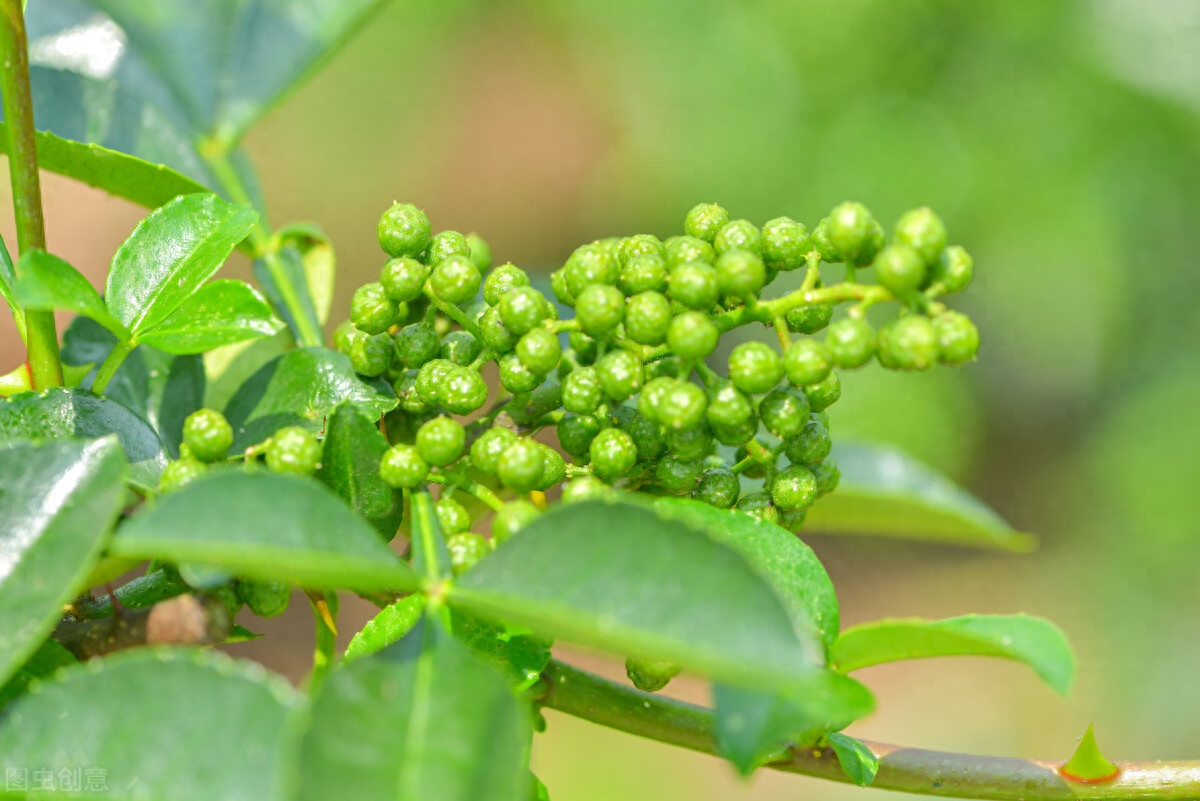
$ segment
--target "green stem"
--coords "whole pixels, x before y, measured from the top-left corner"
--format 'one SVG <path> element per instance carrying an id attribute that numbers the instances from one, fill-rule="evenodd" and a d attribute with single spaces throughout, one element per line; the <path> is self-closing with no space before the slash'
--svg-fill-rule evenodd
<path id="1" fill-rule="evenodd" d="M 313 613 L 315 629 L 315 644 L 312 671 L 309 678 L 308 693 L 314 697 L 336 663 L 337 655 L 337 639 L 336 620 L 338 612 L 338 599 L 335 592 L 308 591 L 307 593 Z"/>
<path id="2" fill-rule="evenodd" d="M 4 63 L 0 75 L 0 82 L 7 140 L 19 253 L 46 247 L 29 74 L 28 51 L 22 0 L 0 0 L 0 49 Z M 27 338 L 27 357 L 34 390 L 63 385 L 63 375 L 55 322 L 52 312 L 24 310 Z"/>
<path id="3" fill-rule="evenodd" d="M 410 491 L 411 524 L 413 537 L 414 567 L 425 575 L 429 586 L 434 586 L 449 577 L 449 559 L 441 533 L 432 498 L 424 487 Z"/>
<path id="4" fill-rule="evenodd" d="M 427 283 L 425 293 L 434 307 L 474 336 L 478 341 L 482 342 L 482 336 L 478 327 L 460 308 L 437 297 Z"/>
<path id="5" fill-rule="evenodd" d="M 120 366 L 137 345 L 129 342 L 117 342 L 99 369 L 93 382 L 92 391 L 98 394 L 102 394 Z"/>
<path id="6" fill-rule="evenodd" d="M 262 259 L 297 329 L 296 334 L 298 344 L 303 347 L 320 347 L 324 345 L 324 337 L 319 328 L 315 328 L 305 312 L 305 307 L 301 300 L 301 294 L 291 281 L 288 273 L 281 261 L 278 250 L 272 244 L 270 231 L 261 217 L 248 237 L 257 257 Z M 229 144 L 225 141 L 214 138 L 201 141 L 197 148 L 233 202 L 250 206 L 254 204 L 240 177 L 228 157 Z"/>
<path id="7" fill-rule="evenodd" d="M 1162 761 L 1116 763 L 1122 772 L 1112 781 L 1091 784 L 1068 780 L 1058 772 L 1063 763 L 940 752 L 867 742 L 868 746 L 881 761 L 872 788 L 954 798 L 1016 800 L 1021 799 L 1194 799 L 1200 796 L 1200 761 Z M 705 708 L 635 690 L 553 660 L 541 676 L 547 689 L 541 705 L 631 734 L 709 754 L 715 754 L 713 713 Z M 792 748 L 782 759 L 767 764 L 767 768 L 846 783 L 850 781 L 830 748 Z"/>

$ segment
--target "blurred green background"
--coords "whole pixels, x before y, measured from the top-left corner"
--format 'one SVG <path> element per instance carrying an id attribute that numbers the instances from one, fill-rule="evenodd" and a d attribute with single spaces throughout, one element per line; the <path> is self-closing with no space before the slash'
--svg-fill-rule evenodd
<path id="1" fill-rule="evenodd" d="M 254 130 L 246 144 L 260 169 L 273 222 L 316 220 L 333 236 L 341 267 L 337 308 L 381 266 L 374 221 L 392 200 L 411 201 L 427 209 L 436 227 L 480 231 L 499 259 L 552 270 L 581 242 L 612 234 L 679 232 L 685 211 L 697 201 L 718 201 L 755 223 L 783 213 L 812 225 L 838 201 L 861 199 L 887 227 L 907 207 L 931 204 L 977 260 L 977 282 L 951 304 L 974 315 L 985 338 L 979 363 L 920 375 L 894 375 L 874 367 L 846 376 L 843 400 L 831 409 L 835 436 L 896 442 L 974 490 L 1020 528 L 1041 534 L 1044 547 L 1030 557 L 1006 557 L 861 539 L 811 538 L 838 586 L 847 624 L 882 616 L 1028 611 L 1059 621 L 1076 646 L 1081 668 L 1075 692 L 1063 702 L 1018 666 L 981 660 L 942 660 L 874 668 L 861 676 L 879 695 L 879 712 L 851 733 L 920 747 L 1064 759 L 1090 721 L 1110 758 L 1200 757 L 1200 615 L 1200 535 L 1200 313 L 1200 275 L 1194 257 L 1200 211 L 1200 5 L 1188 0 L 972 0 L 739 0 L 397 0 L 316 78 Z M 883 794 L 762 772 L 746 785 L 719 761 L 649 744 L 549 712 L 549 731 L 537 741 L 536 768 L 556 801 L 842 797 Z M 141 211 L 48 175 L 49 245 L 97 278 Z M 703 687 L 684 682 L 675 692 L 703 701 Z M 12 355 L 15 336 L 6 320 L 3 339 Z"/>

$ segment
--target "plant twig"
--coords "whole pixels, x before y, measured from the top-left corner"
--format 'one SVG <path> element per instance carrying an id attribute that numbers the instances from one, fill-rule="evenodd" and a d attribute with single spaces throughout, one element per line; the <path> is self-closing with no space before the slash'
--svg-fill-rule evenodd
<path id="1" fill-rule="evenodd" d="M 52 637 L 80 660 L 142 645 L 210 645 L 222 642 L 228 637 L 231 625 L 227 611 L 218 599 L 188 594 L 160 602 L 147 609 L 124 611 L 112 617 L 84 620 L 69 616 L 59 623 Z"/>

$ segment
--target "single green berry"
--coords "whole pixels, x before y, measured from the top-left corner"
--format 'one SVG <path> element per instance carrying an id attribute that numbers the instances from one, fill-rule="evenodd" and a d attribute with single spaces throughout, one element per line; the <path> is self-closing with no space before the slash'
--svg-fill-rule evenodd
<path id="1" fill-rule="evenodd" d="M 432 268 L 448 258 L 455 256 L 462 256 L 470 258 L 471 254 L 470 244 L 464 235 L 456 231 L 448 230 L 438 233 L 432 237 L 427 250 L 426 262 Z"/>
<path id="2" fill-rule="evenodd" d="M 353 339 L 364 334 L 355 327 L 352 321 L 347 319 L 338 325 L 335 329 L 333 336 L 334 347 L 338 352 L 349 355 L 351 343 Z"/>
<path id="3" fill-rule="evenodd" d="M 563 268 L 566 289 L 571 297 L 578 299 L 585 287 L 595 284 L 615 284 L 619 277 L 621 265 L 616 257 L 604 246 L 598 243 L 581 246 L 574 251 Z"/>
<path id="4" fill-rule="evenodd" d="M 545 375 L 536 374 L 524 365 L 514 352 L 500 357 L 497 362 L 500 381 L 507 390 L 515 394 L 520 393 L 530 392 L 540 386 L 545 379 Z"/>
<path id="5" fill-rule="evenodd" d="M 831 221 L 827 216 L 821 220 L 813 230 L 810 237 L 810 245 L 813 251 L 819 255 L 822 261 L 830 263 L 837 263 L 843 261 L 843 256 L 833 242 L 830 235 Z M 870 235 L 868 226 L 868 239 Z"/>
<path id="6" fill-rule="evenodd" d="M 599 355 L 599 344 L 597 340 L 579 331 L 570 331 L 568 335 L 568 343 L 582 364 L 589 365 L 594 363 Z"/>
<path id="7" fill-rule="evenodd" d="M 427 249 L 431 238 L 431 227 L 428 218 L 423 211 L 410 204 L 396 203 L 383 213 L 378 224 L 377 233 L 379 243 L 384 252 L 393 257 L 401 257 L 405 256 L 418 257 Z"/>
<path id="8" fill-rule="evenodd" d="M 721 229 L 729 222 L 728 212 L 718 204 L 712 203 L 700 203 L 689 210 L 685 218 L 684 227 L 687 235 L 711 244 Z"/>
<path id="9" fill-rule="evenodd" d="M 498 465 L 498 477 L 505 486 L 517 492 L 528 492 L 534 490 L 540 485 L 545 469 L 545 455 L 543 446 L 533 440 L 517 438 L 501 455 Z"/>
<path id="10" fill-rule="evenodd" d="M 495 353 L 500 354 L 509 353 L 514 349 L 519 337 L 515 334 L 505 325 L 498 307 L 491 307 L 479 318 L 479 327 L 482 344 Z"/>
<path id="11" fill-rule="evenodd" d="M 380 477 L 386 484 L 397 489 L 412 489 L 421 485 L 428 475 L 430 467 L 413 445 L 397 444 L 390 447 L 382 456 L 379 469 Z"/>
<path id="12" fill-rule="evenodd" d="M 319 467 L 321 455 L 321 445 L 313 432 L 298 426 L 291 426 L 278 430 L 272 437 L 266 449 L 266 463 L 269 470 L 276 473 L 288 473 L 305 476 L 313 475 Z"/>
<path id="13" fill-rule="evenodd" d="M 677 456 L 668 454 L 656 463 L 654 476 L 657 484 L 667 493 L 675 495 L 687 495 L 699 484 L 704 472 L 704 466 L 700 461 L 682 459 Z"/>
<path id="14" fill-rule="evenodd" d="M 720 333 L 716 326 L 708 316 L 698 311 L 685 311 L 671 319 L 666 336 L 668 347 L 679 357 L 688 361 L 696 361 L 703 360 L 713 352 L 718 344 Z"/>
<path id="15" fill-rule="evenodd" d="M 665 255 L 663 244 L 659 238 L 651 234 L 639 234 L 621 240 L 617 249 L 617 253 L 620 265 L 623 267 L 636 258 L 649 256 L 661 258 Z"/>
<path id="16" fill-rule="evenodd" d="M 740 344 L 730 353 L 728 368 L 729 378 L 738 389 L 749 394 L 765 393 L 776 386 L 784 376 L 784 364 L 778 353 L 765 343 L 754 341 Z"/>
<path id="17" fill-rule="evenodd" d="M 667 269 L 664 260 L 657 256 L 638 256 L 629 260 L 622 269 L 618 282 L 618 286 L 625 295 L 630 296 L 646 291 L 665 292 L 667 285 Z"/>
<path id="18" fill-rule="evenodd" d="M 747 250 L 735 249 L 723 252 L 717 259 L 715 266 L 719 291 L 723 297 L 745 298 L 758 293 L 766 283 L 766 271 L 762 259 L 756 254 Z"/>
<path id="19" fill-rule="evenodd" d="M 537 486 L 536 490 L 544 492 L 559 484 L 565 479 L 566 471 L 566 463 L 561 453 L 555 449 L 541 443 L 544 460 L 544 466 L 541 480 Z"/>
<path id="20" fill-rule="evenodd" d="M 518 287 L 525 287 L 530 285 L 530 280 L 527 273 L 522 269 L 511 263 L 507 263 L 498 266 L 487 275 L 483 285 L 483 298 L 491 306 L 496 306 L 508 292 Z"/>
<path id="21" fill-rule="evenodd" d="M 833 458 L 829 457 L 810 468 L 817 481 L 818 495 L 822 496 L 834 491 L 839 484 L 841 475 L 839 467 Z"/>
<path id="22" fill-rule="evenodd" d="M 561 269 L 552 272 L 550 276 L 552 292 L 557 300 L 564 305 L 573 307 L 575 300 L 575 296 L 568 288 L 565 269 Z"/>
<path id="23" fill-rule="evenodd" d="M 489 245 L 479 234 L 472 232 L 467 235 L 467 239 L 469 250 L 469 255 L 472 261 L 482 273 L 490 269 L 492 265 L 492 253 Z"/>
<path id="24" fill-rule="evenodd" d="M 874 355 L 876 347 L 876 332 L 865 319 L 854 317 L 845 317 L 832 324 L 829 328 L 825 340 L 825 347 L 836 366 L 845 369 L 857 368 L 867 363 Z"/>
<path id="25" fill-rule="evenodd" d="M 473 363 L 482 351 L 482 345 L 472 334 L 466 331 L 453 331 L 448 333 L 442 338 L 439 349 L 439 357 L 457 365 L 465 367 Z"/>
<path id="26" fill-rule="evenodd" d="M 800 533 L 806 520 L 807 511 L 798 511 L 794 512 L 784 511 L 780 513 L 777 525 L 791 533 L 796 534 Z"/>
<path id="27" fill-rule="evenodd" d="M 473 567 L 491 552 L 492 548 L 487 539 L 481 535 L 464 531 L 446 537 L 446 546 L 449 554 L 452 573 L 456 576 L 461 574 Z"/>
<path id="28" fill-rule="evenodd" d="M 467 256 L 457 255 L 445 259 L 435 266 L 430 275 L 429 284 L 435 296 L 448 303 L 457 305 L 466 303 L 474 299 L 479 291 L 482 280 L 479 270 Z"/>
<path id="29" fill-rule="evenodd" d="M 820 421 L 810 419 L 799 433 L 786 438 L 784 454 L 791 463 L 803 465 L 813 464 L 821 461 L 827 457 L 831 451 L 832 443 L 828 430 Z"/>
<path id="30" fill-rule="evenodd" d="M 589 284 L 578 294 L 575 308 L 577 319 L 583 331 L 593 337 L 603 338 L 623 320 L 625 309 L 625 297 L 617 287 L 606 284 Z"/>
<path id="31" fill-rule="evenodd" d="M 380 283 L 386 296 L 394 302 L 411 302 L 421 296 L 425 284 L 429 276 L 429 268 L 412 257 L 401 257 L 389 260 L 381 270 Z"/>
<path id="32" fill-rule="evenodd" d="M 669 430 L 688 430 L 698 428 L 704 425 L 708 402 L 707 396 L 701 388 L 685 380 L 677 380 L 667 389 L 657 409 L 656 419 Z"/>
<path id="33" fill-rule="evenodd" d="M 238 596 L 233 584 L 227 583 L 207 590 L 206 594 L 217 600 L 227 613 L 229 621 L 232 622 L 242 608 L 243 603 Z"/>
<path id="34" fill-rule="evenodd" d="M 435 512 L 443 535 L 448 537 L 452 535 L 467 531 L 471 528 L 472 522 L 470 513 L 467 508 L 452 497 L 442 497 L 435 503 Z"/>
<path id="35" fill-rule="evenodd" d="M 455 414 L 466 415 L 479 409 L 486 403 L 488 395 L 488 385 L 479 373 L 469 368 L 455 366 L 447 375 L 439 393 L 440 399 L 447 410 Z"/>
<path id="36" fill-rule="evenodd" d="M 668 278 L 669 289 L 668 293 L 671 299 L 690 309 L 701 311 L 708 311 L 715 305 L 720 295 L 720 289 L 717 270 L 707 262 L 691 261 L 674 266 L 670 271 Z"/>
<path id="37" fill-rule="evenodd" d="M 771 486 L 771 499 L 777 508 L 784 511 L 803 511 L 809 508 L 818 496 L 818 485 L 816 477 L 804 466 L 792 465 L 777 474 Z"/>
<path id="38" fill-rule="evenodd" d="M 936 364 L 940 356 L 938 333 L 929 319 L 921 315 L 908 315 L 894 320 L 882 328 L 879 335 L 878 356 L 881 365 L 888 369 L 905 370 L 928 370 Z"/>
<path id="39" fill-rule="evenodd" d="M 848 201 L 837 206 L 830 212 L 827 233 L 830 242 L 843 259 L 860 264 L 859 257 L 870 247 L 873 218 L 868 209 L 861 203 Z"/>
<path id="40" fill-rule="evenodd" d="M 398 400 L 399 409 L 408 412 L 425 412 L 429 407 L 419 396 L 416 389 L 417 370 L 409 370 L 397 376 L 393 381 L 393 390 Z"/>
<path id="41" fill-rule="evenodd" d="M 232 445 L 234 437 L 232 428 L 223 414 L 217 411 L 205 408 L 192 413 L 184 421 L 182 432 L 182 443 L 188 447 L 194 457 L 203 462 L 214 462 L 225 458 L 229 449 Z"/>
<path id="42" fill-rule="evenodd" d="M 758 431 L 758 422 L 755 417 L 734 425 L 723 425 L 712 423 L 710 418 L 710 425 L 714 438 L 723 445 L 733 447 L 745 444 L 755 437 Z"/>
<path id="43" fill-rule="evenodd" d="M 750 399 L 733 385 L 729 383 L 724 383 L 710 394 L 706 411 L 706 418 L 716 433 L 717 428 L 734 429 L 743 427 L 749 423 L 753 429 L 757 430 L 757 419 L 753 405 Z"/>
<path id="44" fill-rule="evenodd" d="M 938 340 L 939 359 L 943 364 L 956 365 L 971 361 L 976 357 L 980 342 L 979 330 L 967 316 L 953 311 L 948 311 L 935 318 L 932 323 Z"/>
<path id="45" fill-rule="evenodd" d="M 777 524 L 779 519 L 779 510 L 772 504 L 770 496 L 765 492 L 754 492 L 741 497 L 735 506 L 738 510 L 769 523 Z"/>
<path id="46" fill-rule="evenodd" d="M 823 380 L 830 374 L 832 367 L 832 358 L 825 346 L 815 340 L 803 339 L 791 344 L 783 358 L 785 372 L 790 383 L 797 386 L 805 386 L 818 383 Z"/>
<path id="47" fill-rule="evenodd" d="M 882 226 L 878 221 L 872 219 L 867 241 L 863 248 L 854 261 L 855 266 L 869 266 L 887 244 L 886 235 Z"/>
<path id="48" fill-rule="evenodd" d="M 497 475 L 501 456 L 506 449 L 517 441 L 517 435 L 509 429 L 500 427 L 495 427 L 486 431 L 472 443 L 470 450 L 471 465 L 476 469 L 488 475 Z"/>
<path id="49" fill-rule="evenodd" d="M 542 293 L 530 286 L 518 286 L 511 289 L 500 298 L 497 308 L 506 328 L 514 334 L 520 336 L 540 325 L 550 315 L 550 305 Z"/>
<path id="50" fill-rule="evenodd" d="M 236 582 L 235 589 L 238 599 L 256 615 L 263 618 L 274 618 L 284 613 L 288 608 L 291 596 L 291 587 L 284 581 L 252 581 L 243 579 Z"/>
<path id="51" fill-rule="evenodd" d="M 823 380 L 815 384 L 805 386 L 804 391 L 809 400 L 810 409 L 815 412 L 822 412 L 838 400 L 841 395 L 841 384 L 840 379 L 836 373 L 832 372 Z"/>
<path id="52" fill-rule="evenodd" d="M 456 368 L 454 364 L 445 359 L 434 359 L 422 365 L 417 374 L 415 384 L 416 393 L 420 400 L 429 406 L 439 405 L 441 401 L 441 389 L 451 372 Z"/>
<path id="53" fill-rule="evenodd" d="M 629 657 L 626 661 L 626 674 L 635 688 L 644 692 L 656 692 L 666 687 L 670 680 L 681 672 L 681 668 L 673 663 L 657 660 L 651 660 Z"/>
<path id="54" fill-rule="evenodd" d="M 498 545 L 511 537 L 530 524 L 541 515 L 541 511 L 531 502 L 524 500 L 515 500 L 505 504 L 494 516 L 492 524 L 493 542 Z"/>
<path id="55" fill-rule="evenodd" d="M 745 251 L 758 255 L 762 253 L 762 235 L 759 229 L 747 220 L 733 220 L 722 226 L 712 241 L 716 253 L 720 255 L 730 251 L 737 250 Z"/>
<path id="56" fill-rule="evenodd" d="M 692 493 L 692 498 L 717 508 L 726 509 L 732 508 L 737 501 L 740 494 L 740 482 L 738 476 L 724 468 L 712 468 L 704 471 L 700 481 Z"/>
<path id="57" fill-rule="evenodd" d="M 609 497 L 613 491 L 610 487 L 597 477 L 589 475 L 585 475 L 574 479 L 564 484 L 561 497 L 561 503 L 568 504 L 589 500 L 601 500 Z"/>
<path id="58" fill-rule="evenodd" d="M 546 328 L 539 327 L 532 330 L 521 337 L 516 346 L 515 353 L 520 362 L 532 373 L 539 376 L 545 376 L 557 368 L 562 352 L 558 336 Z"/>
<path id="59" fill-rule="evenodd" d="M 793 436 L 801 432 L 809 419 L 810 410 L 808 399 L 804 392 L 791 387 L 773 389 L 762 400 L 759 405 L 759 416 L 767 430 L 778 437 L 785 438 Z"/>
<path id="60" fill-rule="evenodd" d="M 945 292 L 950 293 L 960 292 L 969 285 L 973 277 L 973 259 L 965 249 L 957 245 L 946 248 L 932 268 L 932 279 L 941 284 Z"/>
<path id="61" fill-rule="evenodd" d="M 432 466 L 443 467 L 450 465 L 462 455 L 465 445 L 465 432 L 461 424 L 447 416 L 440 416 L 427 421 L 421 425 L 416 434 L 416 447 L 421 457 Z"/>
<path id="62" fill-rule="evenodd" d="M 668 328 L 672 321 L 672 313 L 670 301 L 663 295 L 655 291 L 645 291 L 629 298 L 626 303 L 624 322 L 627 337 L 637 343 L 645 345 L 657 345 L 663 342 L 666 337 Z"/>
<path id="63" fill-rule="evenodd" d="M 818 332 L 828 326 L 833 316 L 833 305 L 826 303 L 810 304 L 789 310 L 785 315 L 785 320 L 789 331 L 794 333 L 813 334 Z"/>
<path id="64" fill-rule="evenodd" d="M 927 267 L 917 252 L 909 246 L 899 243 L 884 248 L 875 259 L 874 265 L 878 282 L 895 295 L 902 296 L 919 288 L 925 280 Z"/>
<path id="65" fill-rule="evenodd" d="M 787 217 L 779 217 L 769 221 L 763 225 L 761 233 L 762 243 L 762 255 L 765 263 L 785 271 L 794 270 L 805 265 L 806 261 L 805 257 L 810 248 L 808 232 L 804 225 Z"/>
<path id="66" fill-rule="evenodd" d="M 414 323 L 401 329 L 394 337 L 395 360 L 406 369 L 418 368 L 439 355 L 440 347 L 439 337 L 433 326 L 423 323 Z"/>
<path id="67" fill-rule="evenodd" d="M 637 403 L 638 412 L 645 418 L 661 423 L 660 414 L 668 393 L 674 386 L 677 380 L 672 374 L 668 376 L 658 376 L 646 382 L 638 396 Z"/>
<path id="68" fill-rule="evenodd" d="M 206 464 L 194 458 L 181 458 L 167 463 L 160 476 L 158 491 L 164 493 L 176 490 L 204 475 L 208 469 Z"/>
<path id="69" fill-rule="evenodd" d="M 352 367 L 357 373 L 370 377 L 375 377 L 383 374 L 391 366 L 393 358 L 393 347 L 392 338 L 387 332 L 374 335 L 363 334 L 351 339 L 349 357 Z"/>
<path id="70" fill-rule="evenodd" d="M 631 396 L 641 388 L 644 374 L 641 359 L 624 349 L 611 351 L 599 360 L 595 366 L 595 373 L 605 394 L 614 400 L 621 401 Z"/>
<path id="71" fill-rule="evenodd" d="M 567 411 L 579 414 L 589 414 L 595 411 L 604 398 L 604 394 L 596 368 L 584 366 L 577 369 L 568 374 L 562 384 L 562 404 Z"/>
<path id="72" fill-rule="evenodd" d="M 686 262 L 696 261 L 711 264 L 715 259 L 716 253 L 710 242 L 691 236 L 679 236 L 668 239 L 664 244 L 665 254 L 664 258 L 668 270 Z"/>
<path id="73" fill-rule="evenodd" d="M 681 459 L 699 461 L 706 457 L 712 452 L 713 444 L 713 435 L 706 422 L 695 427 L 680 429 L 666 429 L 665 440 L 669 451 Z"/>
<path id="74" fill-rule="evenodd" d="M 568 412 L 559 423 L 556 429 L 556 433 L 561 447 L 569 454 L 578 458 L 588 455 L 591 442 L 601 429 L 600 423 L 593 415 L 572 413 Z"/>
<path id="75" fill-rule="evenodd" d="M 647 461 L 651 461 L 662 455 L 666 449 L 666 445 L 662 430 L 658 424 L 652 420 L 648 419 L 632 407 L 622 406 L 617 409 L 615 415 L 621 430 L 628 434 L 633 443 L 639 459 Z"/>
<path id="76" fill-rule="evenodd" d="M 389 299 L 380 283 L 368 283 L 358 288 L 354 294 L 351 305 L 351 320 L 358 329 L 368 334 L 379 334 L 391 327 L 397 320 L 400 308 L 395 301 Z"/>
<path id="77" fill-rule="evenodd" d="M 595 474 L 606 482 L 610 483 L 623 476 L 634 466 L 638 458 L 638 451 L 631 436 L 623 430 L 616 428 L 608 428 L 600 432 L 593 440 L 589 449 L 590 460 Z"/>
<path id="78" fill-rule="evenodd" d="M 906 212 L 897 222 L 893 235 L 895 241 L 906 245 L 916 252 L 926 265 L 932 266 L 936 264 L 947 245 L 947 233 L 944 223 L 937 214 L 926 206 Z"/>

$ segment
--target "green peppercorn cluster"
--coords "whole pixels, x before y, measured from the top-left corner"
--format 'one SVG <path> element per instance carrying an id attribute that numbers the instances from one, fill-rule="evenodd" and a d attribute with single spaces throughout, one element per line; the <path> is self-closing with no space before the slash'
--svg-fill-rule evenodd
<path id="1" fill-rule="evenodd" d="M 376 281 L 359 288 L 334 342 L 361 375 L 386 378 L 395 390 L 400 406 L 384 420 L 391 445 L 380 466 L 381 478 L 394 487 L 410 489 L 437 482 L 451 491 L 437 508 L 460 566 L 483 554 L 483 541 L 471 533 L 473 512 L 452 499 L 456 487 L 496 510 L 492 531 L 502 539 L 536 516 L 535 496 L 561 484 L 564 502 L 598 496 L 621 489 L 692 497 L 721 508 L 736 508 L 796 530 L 813 501 L 837 485 L 826 409 L 840 397 L 839 370 L 857 369 L 874 359 L 887 369 L 918 370 L 972 360 L 979 346 L 978 332 L 967 317 L 944 306 L 937 298 L 966 288 L 974 267 L 966 250 L 949 244 L 944 223 L 926 207 L 902 215 L 890 235 L 862 204 L 850 202 L 837 206 L 812 229 L 785 216 L 756 225 L 707 202 L 687 212 L 683 233 L 664 240 L 649 234 L 599 240 L 577 248 L 541 289 L 521 267 L 508 263 L 492 267 L 490 250 L 480 237 L 449 231 L 434 233 L 427 216 L 413 205 L 397 203 L 384 213 L 378 225 L 378 241 L 389 258 Z M 739 341 L 719 366 L 713 358 L 724 335 L 754 324 L 774 329 L 773 342 Z M 892 317 L 876 329 L 867 312 L 891 306 Z M 763 490 L 743 493 L 741 477 L 763 479 Z M 489 408 L 491 363 L 500 385 Z"/>

